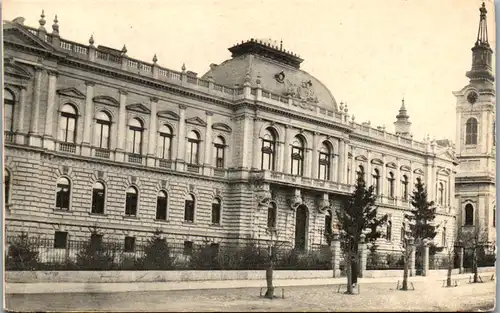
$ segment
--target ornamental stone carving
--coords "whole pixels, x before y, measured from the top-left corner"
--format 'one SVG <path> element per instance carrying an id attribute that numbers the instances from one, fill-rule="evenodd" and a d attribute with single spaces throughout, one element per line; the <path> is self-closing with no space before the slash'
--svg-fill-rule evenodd
<path id="1" fill-rule="evenodd" d="M 321 213 L 326 213 L 324 212 L 332 207 L 328 197 L 328 194 L 324 192 L 323 196 L 318 199 L 317 203 L 318 211 Z"/>
<path id="2" fill-rule="evenodd" d="M 261 184 L 256 184 L 255 187 L 254 192 L 258 206 L 265 206 L 265 207 L 269 206 L 270 202 L 272 199 L 272 195 L 271 193 L 269 184 L 265 183 L 259 183 Z"/>
<path id="3" fill-rule="evenodd" d="M 311 80 L 301 82 L 301 85 L 296 85 L 288 80 L 286 81 L 287 87 L 285 94 L 285 95 L 289 96 L 293 98 L 299 99 L 303 101 L 313 102 L 317 103 L 318 99 L 314 92 L 313 85 Z"/>
<path id="4" fill-rule="evenodd" d="M 295 211 L 299 206 L 303 204 L 303 200 L 302 198 L 300 189 L 296 188 L 294 189 L 294 193 L 292 196 L 290 200 L 290 205 L 292 210 Z"/>

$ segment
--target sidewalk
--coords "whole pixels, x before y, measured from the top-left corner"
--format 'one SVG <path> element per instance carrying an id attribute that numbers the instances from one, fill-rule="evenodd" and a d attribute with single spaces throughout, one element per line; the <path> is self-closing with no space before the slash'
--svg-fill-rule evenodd
<path id="1" fill-rule="evenodd" d="M 205 289 L 244 288 L 257 288 L 266 286 L 265 276 L 260 280 L 229 280 L 219 281 L 159 282 L 140 282 L 118 283 L 9 283 L 5 282 L 5 294 L 39 294 L 43 293 L 47 294 L 60 293 L 109 293 L 126 292 L 182 290 Z M 317 279 L 298 279 L 276 280 L 272 283 L 277 287 L 333 285 L 346 284 L 347 280 L 345 276 L 339 278 Z M 357 282 L 361 284 L 380 283 L 395 283 L 402 280 L 402 274 L 401 277 L 369 278 L 359 278 Z M 417 276 L 408 278 L 410 282 L 441 282 L 446 279 L 446 276 Z M 468 273 L 451 276 L 453 280 L 468 280 L 472 274 Z M 495 272 L 479 273 L 484 281 L 490 280 L 491 275 Z M 463 285 L 463 281 L 458 283 Z"/>

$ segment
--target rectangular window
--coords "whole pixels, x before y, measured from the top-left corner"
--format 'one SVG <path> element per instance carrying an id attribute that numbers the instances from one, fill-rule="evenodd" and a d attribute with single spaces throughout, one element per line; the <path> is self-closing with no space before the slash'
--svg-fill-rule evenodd
<path id="1" fill-rule="evenodd" d="M 55 231 L 54 242 L 54 248 L 57 249 L 66 249 L 67 247 L 67 243 L 68 233 L 66 232 Z"/>
<path id="2" fill-rule="evenodd" d="M 224 168 L 224 147 L 219 145 L 216 145 L 216 168 Z"/>
<path id="3" fill-rule="evenodd" d="M 183 255 L 192 255 L 193 251 L 193 242 L 189 241 L 184 241 L 184 246 Z"/>
<path id="4" fill-rule="evenodd" d="M 103 235 L 101 234 L 97 234 L 93 233 L 92 235 L 91 233 L 91 243 L 94 244 L 102 244 L 103 239 Z"/>
<path id="5" fill-rule="evenodd" d="M 124 246 L 124 252 L 134 252 L 135 250 L 135 242 L 136 238 L 134 237 L 125 237 Z"/>

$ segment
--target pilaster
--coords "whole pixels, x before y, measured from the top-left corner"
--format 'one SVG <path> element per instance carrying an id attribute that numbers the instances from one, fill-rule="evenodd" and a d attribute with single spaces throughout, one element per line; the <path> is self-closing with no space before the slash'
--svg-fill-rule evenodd
<path id="1" fill-rule="evenodd" d="M 126 104 L 128 92 L 124 90 L 119 91 L 120 96 L 119 97 L 120 101 L 119 112 L 118 129 L 117 138 L 116 161 L 125 161 L 125 147 L 124 149 L 127 134 L 126 129 L 127 120 L 126 119 L 127 115 Z"/>
<path id="2" fill-rule="evenodd" d="M 341 183 L 345 183 L 345 176 L 346 168 L 345 163 L 346 165 L 345 154 L 345 143 L 344 139 L 340 138 L 338 142 L 338 156 L 337 177 L 337 182 Z"/>
<path id="3" fill-rule="evenodd" d="M 25 144 L 25 138 L 24 121 L 25 117 L 26 95 L 26 87 L 22 86 L 20 90 L 19 107 L 19 113 L 18 118 L 16 122 L 16 143 L 19 144 Z"/>
<path id="4" fill-rule="evenodd" d="M 47 106 L 46 117 L 44 130 L 43 143 L 43 147 L 49 150 L 54 150 L 55 148 L 54 136 L 53 132 L 54 128 L 54 116 L 56 111 L 55 108 L 56 88 L 58 72 L 54 71 L 48 71 L 48 83 Z"/>
<path id="5" fill-rule="evenodd" d="M 150 118 L 150 128 L 149 135 L 148 146 L 147 165 L 153 167 L 155 166 L 156 146 L 156 140 L 158 136 L 157 117 L 157 106 L 158 98 L 152 97 L 150 99 L 150 109 L 151 113 Z"/>
<path id="6" fill-rule="evenodd" d="M 41 137 L 39 131 L 40 102 L 42 71 L 43 69 L 40 67 L 35 67 L 34 89 L 33 102 L 30 120 L 29 141 L 29 145 L 34 146 L 41 147 Z"/>
<path id="7" fill-rule="evenodd" d="M 205 148 L 204 161 L 204 166 L 203 171 L 204 175 L 211 176 L 212 174 L 212 167 L 216 166 L 211 161 L 213 149 L 212 140 L 212 119 L 213 113 L 211 112 L 206 111 L 206 121 L 207 127 L 206 125 L 205 140 L 205 145 L 204 150 Z"/>
<path id="8" fill-rule="evenodd" d="M 179 114 L 180 118 L 178 126 L 178 132 L 177 130 L 178 136 L 177 151 L 176 170 L 180 171 L 184 171 L 185 169 L 185 143 L 186 139 L 185 128 L 185 111 L 187 107 L 184 105 L 179 105 Z"/>

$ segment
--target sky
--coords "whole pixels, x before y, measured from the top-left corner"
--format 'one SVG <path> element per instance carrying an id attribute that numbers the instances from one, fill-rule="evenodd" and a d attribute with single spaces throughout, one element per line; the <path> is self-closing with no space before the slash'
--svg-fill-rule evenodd
<path id="1" fill-rule="evenodd" d="M 283 48 L 298 54 L 304 59 L 301 68 L 320 80 L 329 88 L 338 103 L 345 102 L 358 123 L 370 121 L 372 126 L 386 126 L 388 131 L 394 132 L 394 122 L 403 98 L 410 117 L 414 139 L 421 140 L 428 134 L 433 138 L 455 140 L 456 99 L 451 92 L 460 90 L 469 82 L 464 73 L 471 68 L 472 46 L 476 41 L 481 0 L 293 0 L 134 0 L 3 0 L 3 19 L 10 20 L 20 16 L 24 17 L 26 25 L 37 27 L 42 9 L 46 12 L 46 29 L 50 31 L 56 13 L 59 21 L 59 31 L 62 38 L 86 44 L 92 33 L 96 44 L 121 49 L 125 43 L 129 57 L 149 62 L 157 55 L 158 65 L 179 71 L 184 63 L 187 69 L 203 75 L 212 63 L 220 64 L 231 56 L 227 48 L 251 38 L 270 38 L 283 41 Z M 489 41 L 495 51 L 495 36 L 493 2 L 487 0 Z"/>

